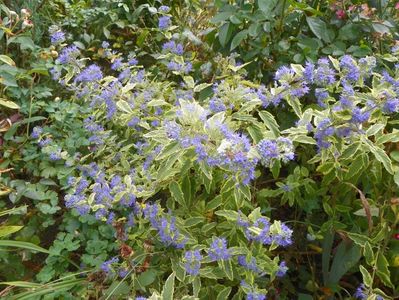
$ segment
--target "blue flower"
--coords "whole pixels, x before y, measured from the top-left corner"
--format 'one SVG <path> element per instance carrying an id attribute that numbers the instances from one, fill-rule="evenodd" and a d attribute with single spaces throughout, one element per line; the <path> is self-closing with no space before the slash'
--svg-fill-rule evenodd
<path id="1" fill-rule="evenodd" d="M 259 293 L 255 291 L 248 293 L 246 297 L 247 300 L 263 300 L 267 299 L 266 295 Z"/>
<path id="2" fill-rule="evenodd" d="M 102 271 L 103 271 L 108 274 L 109 273 L 111 272 L 110 264 L 111 265 L 114 263 L 116 263 L 120 260 L 116 257 L 114 257 L 109 260 L 102 263 L 101 267 Z"/>
<path id="3" fill-rule="evenodd" d="M 307 83 L 313 83 L 314 77 L 314 72 L 315 66 L 314 64 L 310 62 L 306 62 L 305 68 L 304 69 L 303 76 L 304 78 Z"/>
<path id="4" fill-rule="evenodd" d="M 36 139 L 40 137 L 39 136 L 42 134 L 43 131 L 42 127 L 38 126 L 35 126 L 32 131 L 31 136 L 31 137 Z"/>
<path id="5" fill-rule="evenodd" d="M 166 13 L 167 12 L 170 10 L 170 7 L 165 5 L 163 5 L 159 7 L 159 11 L 162 12 Z"/>
<path id="6" fill-rule="evenodd" d="M 384 104 L 383 107 L 383 112 L 388 113 L 386 114 L 391 114 L 399 111 L 399 98 L 388 97 L 388 98 Z"/>
<path id="7" fill-rule="evenodd" d="M 314 137 L 315 135 L 316 142 L 319 149 L 319 150 L 323 148 L 328 148 L 332 145 L 331 144 L 327 139 L 328 137 L 333 135 L 335 131 L 336 130 L 332 127 L 331 120 L 328 118 L 324 118 L 317 126 L 316 131 Z"/>
<path id="8" fill-rule="evenodd" d="M 112 64 L 111 67 L 112 70 L 117 70 L 122 67 L 123 63 L 123 59 L 121 58 L 116 58 Z"/>
<path id="9" fill-rule="evenodd" d="M 286 79 L 284 80 L 290 79 L 290 77 L 294 76 L 295 73 L 293 69 L 289 67 L 285 66 L 281 66 L 275 73 L 275 77 L 274 77 L 276 81 L 278 81 L 282 79 Z"/>
<path id="10" fill-rule="evenodd" d="M 65 33 L 61 31 L 57 31 L 53 33 L 52 32 L 50 39 L 51 39 L 51 43 L 53 44 L 57 44 L 65 41 Z"/>
<path id="11" fill-rule="evenodd" d="M 61 64 L 67 64 L 72 62 L 76 60 L 76 59 L 80 53 L 79 49 L 75 45 L 71 45 L 62 49 L 62 50 L 56 61 L 57 62 Z"/>
<path id="12" fill-rule="evenodd" d="M 265 140 L 265 139 L 260 141 L 257 145 L 257 149 L 261 158 L 260 160 L 263 165 L 266 166 L 270 166 L 271 162 L 275 159 L 278 158 L 280 152 L 279 151 L 277 144 L 277 142 L 270 140 Z"/>
<path id="13" fill-rule="evenodd" d="M 367 299 L 367 296 L 364 291 L 365 287 L 364 283 L 360 284 L 357 288 L 355 293 L 354 296 L 357 299 Z"/>
<path id="14" fill-rule="evenodd" d="M 212 261 L 227 260 L 231 259 L 231 252 L 227 247 L 227 242 L 225 238 L 214 238 L 212 243 L 208 252 L 208 254 Z"/>
<path id="15" fill-rule="evenodd" d="M 237 257 L 239 265 L 243 266 L 243 267 L 256 273 L 260 273 L 261 272 L 257 265 L 256 259 L 253 257 L 251 257 L 249 262 L 248 263 L 247 259 L 245 255 L 241 255 Z"/>
<path id="16" fill-rule="evenodd" d="M 369 111 L 363 112 L 362 111 L 360 108 L 356 107 L 353 111 L 352 113 L 352 117 L 351 122 L 359 124 L 366 122 L 367 122 L 370 117 L 370 113 Z"/>
<path id="17" fill-rule="evenodd" d="M 173 41 L 169 41 L 163 44 L 162 49 L 162 50 L 166 52 L 170 52 L 179 55 L 183 55 L 184 51 L 183 46 L 182 44 L 176 44 L 175 41 L 171 40 Z"/>
<path id="18" fill-rule="evenodd" d="M 76 76 L 75 81 L 76 82 L 91 82 L 100 80 L 103 78 L 103 74 L 99 66 L 92 64 L 84 69 Z"/>
<path id="19" fill-rule="evenodd" d="M 340 66 L 344 71 L 345 73 L 344 78 L 349 81 L 353 81 L 355 82 L 359 80 L 360 76 L 360 71 L 358 67 L 356 65 L 352 57 L 348 55 L 344 55 L 341 59 L 340 62 Z"/>
<path id="20" fill-rule="evenodd" d="M 288 267 L 286 266 L 286 262 L 284 261 L 282 261 L 279 266 L 279 268 L 276 274 L 277 277 L 281 277 L 285 276 L 286 272 L 288 271 Z"/>
<path id="21" fill-rule="evenodd" d="M 124 278 L 125 277 L 129 274 L 129 270 L 125 269 L 126 268 L 121 268 L 120 270 L 119 268 L 118 274 L 120 278 Z"/>
<path id="22" fill-rule="evenodd" d="M 325 58 L 322 58 L 318 60 L 318 66 L 314 73 L 314 81 L 318 84 L 322 86 L 331 85 L 336 82 L 335 76 L 335 72 L 331 67 L 330 69 L 330 64 L 329 60 Z"/>
<path id="23" fill-rule="evenodd" d="M 200 269 L 201 265 L 202 255 L 201 255 L 199 250 L 193 250 L 189 251 L 186 251 L 184 255 L 184 260 L 185 262 L 184 266 L 187 273 L 194 276 L 199 274 Z"/>
<path id="24" fill-rule="evenodd" d="M 49 156 L 50 160 L 55 161 L 60 160 L 61 158 L 61 149 L 57 149 L 56 151 L 52 152 L 51 152 Z"/>
<path id="25" fill-rule="evenodd" d="M 158 25 L 159 29 L 164 30 L 165 30 L 169 28 L 171 24 L 171 17 L 169 16 L 162 16 L 159 18 L 159 22 Z"/>

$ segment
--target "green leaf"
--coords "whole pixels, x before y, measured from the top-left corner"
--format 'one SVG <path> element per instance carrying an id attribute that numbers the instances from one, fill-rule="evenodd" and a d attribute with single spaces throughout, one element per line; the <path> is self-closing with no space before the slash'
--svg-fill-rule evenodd
<path id="1" fill-rule="evenodd" d="M 397 171 L 394 175 L 394 181 L 398 187 L 399 185 L 399 171 Z"/>
<path id="2" fill-rule="evenodd" d="M 230 50 L 231 51 L 233 51 L 242 41 L 243 40 L 247 37 L 248 33 L 248 31 L 247 30 L 243 30 L 241 31 L 235 35 L 231 43 Z"/>
<path id="3" fill-rule="evenodd" d="M 186 205 L 184 195 L 180 186 L 177 182 L 173 181 L 175 182 L 170 183 L 169 188 L 170 191 L 172 196 L 178 203 L 184 207 L 186 207 Z"/>
<path id="4" fill-rule="evenodd" d="M 389 173 L 393 175 L 394 173 L 392 166 L 392 163 L 389 157 L 384 150 L 376 146 L 369 140 L 365 138 L 362 138 L 362 140 L 367 147 L 374 155 L 377 160 L 383 164 L 385 168 Z"/>
<path id="5" fill-rule="evenodd" d="M 50 294 L 55 292 L 66 291 L 74 287 L 78 286 L 82 283 L 85 282 L 85 279 L 69 279 L 71 280 L 66 280 L 52 284 L 41 285 L 41 286 L 27 292 L 25 292 L 13 295 L 13 299 L 23 300 L 40 299 L 40 296 Z"/>
<path id="6" fill-rule="evenodd" d="M 3 237 L 9 235 L 18 231 L 22 229 L 24 227 L 22 226 L 0 226 L 0 237 Z"/>
<path id="7" fill-rule="evenodd" d="M 363 252 L 367 262 L 371 267 L 374 263 L 374 255 L 371 244 L 368 242 L 366 242 L 364 246 Z"/>
<path id="8" fill-rule="evenodd" d="M 174 289 L 175 273 L 172 273 L 168 278 L 166 281 L 161 295 L 162 299 L 163 300 L 173 300 Z"/>
<path id="9" fill-rule="evenodd" d="M 192 283 L 193 289 L 193 293 L 195 297 L 198 297 L 201 287 L 201 281 L 199 277 L 197 276 Z"/>
<path id="10" fill-rule="evenodd" d="M 236 211 L 232 210 L 220 210 L 215 212 L 215 214 L 219 216 L 225 217 L 227 220 L 236 221 L 238 220 L 238 213 Z"/>
<path id="11" fill-rule="evenodd" d="M 0 247 L 14 247 L 21 248 L 29 250 L 36 251 L 48 254 L 50 253 L 48 250 L 34 244 L 27 242 L 16 241 L 8 240 L 0 240 Z"/>
<path id="12" fill-rule="evenodd" d="M 21 281 L 10 281 L 8 282 L 0 282 L 0 284 L 12 286 L 18 287 L 33 288 L 38 287 L 41 285 L 37 283 L 36 283 Z"/>
<path id="13" fill-rule="evenodd" d="M 216 299 L 217 300 L 222 300 L 229 299 L 228 297 L 231 292 L 232 288 L 231 287 L 227 287 L 225 288 L 220 292 L 219 293 Z"/>
<path id="14" fill-rule="evenodd" d="M 11 109 L 20 109 L 19 105 L 18 105 L 15 103 L 11 101 L 7 100 L 3 98 L 0 98 L 0 105 L 3 106 L 4 106 Z"/>
<path id="15" fill-rule="evenodd" d="M 386 258 L 383 254 L 380 253 L 377 258 L 377 262 L 376 267 L 377 271 L 377 275 L 382 281 L 385 285 L 393 288 L 394 287 L 390 279 L 390 272 L 388 268 L 389 264 Z"/>
<path id="16" fill-rule="evenodd" d="M 220 28 L 218 36 L 220 44 L 224 47 L 226 46 L 230 39 L 234 29 L 234 25 L 231 23 L 226 23 Z"/>
<path id="17" fill-rule="evenodd" d="M 363 281 L 363 282 L 367 287 L 371 287 L 372 285 L 372 277 L 369 272 L 368 272 L 366 268 L 365 268 L 361 265 L 360 264 L 359 269 L 362 275 Z"/>
<path id="18" fill-rule="evenodd" d="M 267 128 L 271 130 L 276 138 L 280 135 L 279 125 L 278 124 L 275 119 L 273 115 L 267 111 L 260 111 L 259 114 L 260 117 L 267 127 Z"/>
<path id="19" fill-rule="evenodd" d="M 0 61 L 1 61 L 11 66 L 15 66 L 16 65 L 14 61 L 8 56 L 6 55 L 0 55 Z"/>
<path id="20" fill-rule="evenodd" d="M 328 30 L 327 26 L 325 22 L 319 18 L 315 17 L 306 17 L 307 22 L 312 32 L 320 39 L 321 39 L 326 42 L 331 42 L 331 39 L 329 33 L 328 35 Z"/>
<path id="21" fill-rule="evenodd" d="M 234 12 L 232 11 L 224 11 L 219 13 L 210 20 L 210 22 L 215 24 L 226 20 L 231 16 L 232 16 Z"/>
<path id="22" fill-rule="evenodd" d="M 370 239 L 366 236 L 365 235 L 351 232 L 346 232 L 347 236 L 358 245 L 364 247 L 369 240 Z"/>
<path id="23" fill-rule="evenodd" d="M 278 2 L 278 0 L 258 0 L 258 5 L 261 10 L 266 14 L 264 15 L 269 15 L 273 9 L 274 9 Z"/>
<path id="24" fill-rule="evenodd" d="M 335 253 L 333 262 L 331 266 L 329 277 L 329 283 L 334 285 L 338 283 L 342 276 L 346 274 L 350 268 L 357 264 L 357 263 L 361 257 L 361 248 L 356 244 L 351 245 L 353 246 L 348 246 L 346 242 L 341 242 L 337 249 L 336 253 Z"/>
<path id="25" fill-rule="evenodd" d="M 226 275 L 230 280 L 232 280 L 234 279 L 232 265 L 231 260 L 222 260 L 220 263 L 222 269 Z"/>

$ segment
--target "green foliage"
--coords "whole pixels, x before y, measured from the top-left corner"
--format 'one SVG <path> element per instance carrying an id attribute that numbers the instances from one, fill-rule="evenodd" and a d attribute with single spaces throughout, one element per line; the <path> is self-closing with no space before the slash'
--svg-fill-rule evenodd
<path id="1" fill-rule="evenodd" d="M 372 1 L 371 6 L 354 1 L 289 1 L 260 0 L 256 1 L 215 1 L 217 13 L 210 21 L 216 26 L 208 39 L 216 50 L 226 54 L 235 52 L 239 54 L 240 60 L 251 63 L 247 68 L 251 77 L 267 78 L 282 64 L 293 62 L 302 63 L 308 60 L 314 61 L 321 56 L 333 55 L 338 57 L 348 53 L 359 58 L 377 52 L 386 53 L 390 44 L 390 40 L 397 38 L 397 15 L 394 10 L 394 1 L 381 1 L 378 9 L 374 6 L 376 1 Z"/>

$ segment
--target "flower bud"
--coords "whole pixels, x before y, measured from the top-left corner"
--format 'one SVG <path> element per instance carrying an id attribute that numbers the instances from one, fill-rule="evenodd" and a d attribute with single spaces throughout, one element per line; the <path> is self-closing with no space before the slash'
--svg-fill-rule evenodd
<path id="1" fill-rule="evenodd" d="M 22 24 L 22 29 L 28 28 L 32 28 L 34 25 L 32 21 L 27 19 L 25 19 Z"/>
<path id="2" fill-rule="evenodd" d="M 24 18 L 29 18 L 31 15 L 30 11 L 27 9 L 21 9 L 21 17 Z"/>
<path id="3" fill-rule="evenodd" d="M 10 17 L 12 20 L 14 17 L 17 22 L 19 19 L 19 15 L 14 11 L 10 11 Z"/>

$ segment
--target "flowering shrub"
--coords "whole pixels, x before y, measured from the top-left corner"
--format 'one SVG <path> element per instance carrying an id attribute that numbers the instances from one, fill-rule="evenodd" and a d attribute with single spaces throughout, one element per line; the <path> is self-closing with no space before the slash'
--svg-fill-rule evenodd
<path id="1" fill-rule="evenodd" d="M 149 295 L 148 287 L 173 272 L 166 282 L 163 293 L 177 277 L 178 282 L 174 289 L 174 297 L 181 298 L 185 295 L 209 298 L 246 295 L 247 299 L 263 299 L 267 293 L 279 294 L 276 282 L 290 270 L 280 250 L 291 246 L 295 241 L 292 228 L 283 222 L 271 219 L 261 196 L 262 192 L 274 197 L 283 194 L 282 201 L 287 197 L 291 207 L 299 199 L 289 196 L 293 188 L 289 181 L 304 159 L 298 148 L 314 154 L 309 167 L 315 164 L 324 177 L 321 183 L 328 192 L 328 184 L 334 181 L 341 186 L 353 185 L 370 163 L 381 172 L 393 175 L 396 171 L 383 145 L 397 140 L 396 130 L 388 126 L 390 117 L 399 111 L 396 82 L 398 75 L 382 71 L 375 73 L 376 61 L 372 56 L 357 60 L 347 55 L 338 60 L 331 57 L 320 59 L 314 64 L 284 66 L 277 70 L 274 84 L 271 88 L 246 81 L 241 68 L 226 60 L 223 80 L 199 83 L 192 78 L 190 55 L 184 51 L 184 45 L 175 40 L 166 40 L 163 45 L 161 54 L 155 54 L 160 66 L 144 69 L 133 55 L 126 59 L 114 52 L 104 43 L 103 59 L 111 64 L 109 71 L 83 57 L 81 51 L 73 45 L 62 47 L 52 73 L 61 85 L 75 93 L 75 100 L 91 108 L 89 114 L 85 114 L 84 127 L 88 135 L 90 153 L 72 156 L 62 148 L 55 148 L 38 127 L 34 129 L 32 135 L 52 161 L 64 161 L 76 168 L 68 182 L 65 206 L 83 216 L 91 214 L 97 219 L 113 225 L 120 252 L 102 263 L 101 268 L 108 277 L 119 276 L 133 281 L 137 295 Z M 274 179 L 291 170 L 281 190 L 269 191 L 259 182 L 271 173 Z M 273 112 L 282 109 L 296 117 L 282 131 Z M 323 200 L 324 211 L 333 219 L 324 223 L 321 232 L 335 230 L 334 212 L 328 201 Z M 359 233 L 347 233 L 355 242 L 350 250 L 356 254 L 367 245 L 358 239 Z M 159 31 L 173 30 L 169 15 L 159 17 Z M 361 267 L 367 294 L 372 292 L 372 283 L 366 281 L 370 275 L 365 267 Z M 359 189 L 369 223 L 373 221 L 367 200 Z M 390 287 L 389 269 L 376 274 Z M 385 259 L 383 251 L 379 251 L 375 259 Z M 166 70 L 164 74 L 155 73 L 158 68 Z M 64 36 L 56 31 L 52 37 Z M 376 290 L 377 295 L 384 294 L 382 290 Z M 301 171 L 306 178 L 306 168 Z"/>

